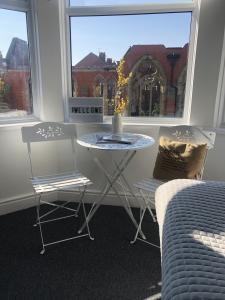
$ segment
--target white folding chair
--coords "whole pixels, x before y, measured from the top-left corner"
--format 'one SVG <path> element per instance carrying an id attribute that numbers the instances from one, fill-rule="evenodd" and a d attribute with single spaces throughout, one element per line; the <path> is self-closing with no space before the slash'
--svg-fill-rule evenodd
<path id="1" fill-rule="evenodd" d="M 37 224 L 39 227 L 42 245 L 42 249 L 40 253 L 43 254 L 47 246 L 87 236 L 92 240 L 88 224 L 87 222 L 87 233 L 80 235 L 76 235 L 64 239 L 48 242 L 44 238 L 42 225 L 47 223 L 72 217 L 77 217 L 81 206 L 82 206 L 85 220 L 86 220 L 86 209 L 83 200 L 86 188 L 86 187 L 92 183 L 89 179 L 76 170 L 75 146 L 76 136 L 76 130 L 73 124 L 65 124 L 53 122 L 45 122 L 32 126 L 22 127 L 22 136 L 23 142 L 27 144 L 28 153 L 31 172 L 31 180 L 37 201 Z M 69 172 L 63 173 L 50 174 L 42 176 L 36 176 L 35 170 L 39 169 L 39 174 L 43 166 L 39 163 L 37 168 L 37 164 L 35 164 L 34 154 L 38 154 L 38 159 L 41 159 L 43 152 L 41 155 L 35 146 L 40 150 L 41 143 L 48 142 L 48 149 L 58 150 L 58 145 L 59 141 L 68 140 L 71 147 L 72 165 Z M 59 191 L 71 191 L 79 189 L 80 197 L 78 204 L 73 200 L 64 202 L 63 204 L 51 202 L 43 199 L 42 196 L 49 193 Z M 60 209 L 66 211 L 71 213 L 66 215 L 49 219 L 45 218 L 48 217 Z M 40 210 L 41 203 L 52 207 L 53 208 L 41 215 Z M 53 153 L 43 153 L 48 157 L 52 157 Z M 71 204 L 76 208 L 69 207 L 69 202 L 75 202 Z M 51 146 L 49 142 L 53 142 Z"/>
<path id="2" fill-rule="evenodd" d="M 199 128 L 194 126 L 180 125 L 182 126 L 160 127 L 159 134 L 159 138 L 163 136 L 170 139 L 170 140 L 188 143 L 199 144 L 206 144 L 207 150 L 214 148 L 216 133 L 211 131 L 202 130 Z M 139 225 L 136 232 L 135 236 L 131 243 L 135 243 L 137 239 L 147 243 L 158 248 L 159 246 L 151 243 L 138 236 L 141 229 L 143 219 L 146 211 L 150 214 L 154 222 L 156 222 L 156 217 L 151 209 L 154 208 L 154 202 L 155 192 L 158 187 L 167 181 L 160 180 L 153 178 L 149 178 L 139 181 L 133 185 L 138 189 L 139 193 L 139 197 L 141 201 Z M 206 152 L 200 172 L 197 179 L 202 179 L 205 163 L 208 151 Z"/>

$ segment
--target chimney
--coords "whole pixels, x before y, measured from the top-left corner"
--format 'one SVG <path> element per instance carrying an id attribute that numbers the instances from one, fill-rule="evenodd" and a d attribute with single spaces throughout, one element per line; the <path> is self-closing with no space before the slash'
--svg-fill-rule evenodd
<path id="1" fill-rule="evenodd" d="M 112 58 L 107 58 L 107 64 L 112 64 Z"/>
<path id="2" fill-rule="evenodd" d="M 0 52 L 0 66 L 4 65 L 3 64 L 3 57 L 1 51 Z"/>
<path id="3" fill-rule="evenodd" d="M 106 58 L 105 52 L 100 52 L 99 54 L 99 58 L 104 62 L 105 62 L 105 58 Z"/>

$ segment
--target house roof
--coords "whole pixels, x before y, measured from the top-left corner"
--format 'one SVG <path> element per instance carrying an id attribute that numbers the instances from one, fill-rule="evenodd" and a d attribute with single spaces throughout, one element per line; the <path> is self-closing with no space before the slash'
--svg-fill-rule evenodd
<path id="1" fill-rule="evenodd" d="M 10 46 L 6 55 L 7 68 L 12 69 L 19 69 L 28 67 L 29 65 L 28 47 L 27 42 L 21 39 L 14 37 L 11 42 Z"/>
<path id="2" fill-rule="evenodd" d="M 129 48 L 125 54 L 125 57 L 131 53 L 135 53 L 133 52 L 140 53 L 145 53 L 147 54 L 152 53 L 154 54 L 158 52 L 159 53 L 167 53 L 174 52 L 174 51 L 178 53 L 184 51 L 188 48 L 188 44 L 185 44 L 184 47 L 165 47 L 164 45 L 160 44 L 149 44 L 145 45 L 134 45 L 130 47 Z"/>
<path id="3" fill-rule="evenodd" d="M 130 47 L 127 51 L 124 56 L 126 62 L 124 67 L 125 71 L 125 72 L 129 72 L 133 67 L 136 63 L 140 59 L 145 56 L 150 56 L 159 62 L 167 74 L 167 78 L 171 77 L 170 76 L 171 70 L 171 62 L 169 59 L 169 55 L 171 55 L 178 54 L 178 58 L 176 62 L 175 71 L 174 69 L 175 75 L 173 76 L 177 77 L 186 65 L 187 63 L 187 58 L 188 44 L 185 44 L 184 47 L 165 47 L 164 45 L 160 44 L 151 44 L 149 45 L 134 45 Z"/>
<path id="4" fill-rule="evenodd" d="M 106 61 L 99 56 L 91 52 L 86 56 L 72 68 L 77 69 L 97 69 L 112 68 L 116 66 L 116 64 L 110 60 L 107 59 Z"/>

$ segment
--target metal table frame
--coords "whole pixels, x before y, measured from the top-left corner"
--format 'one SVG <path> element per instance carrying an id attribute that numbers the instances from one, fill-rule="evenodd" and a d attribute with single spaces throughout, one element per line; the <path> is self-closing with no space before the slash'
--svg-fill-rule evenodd
<path id="1" fill-rule="evenodd" d="M 154 140 L 150 137 L 142 135 L 132 134 L 125 134 L 122 136 L 136 136 L 140 139 L 138 145 L 138 142 L 130 145 L 120 144 L 113 143 L 113 144 L 108 143 L 104 144 L 97 144 L 98 138 L 100 136 L 109 134 L 111 133 L 93 133 L 82 137 L 77 140 L 78 144 L 87 148 L 97 166 L 101 169 L 106 178 L 107 182 L 106 186 L 102 189 L 102 195 L 98 201 L 93 203 L 86 220 L 78 231 L 79 235 L 91 220 L 95 214 L 105 198 L 108 194 L 111 189 L 113 190 L 118 198 L 121 202 L 132 222 L 141 235 L 143 239 L 147 239 L 138 225 L 133 215 L 131 207 L 129 200 L 127 196 L 128 194 L 133 196 L 135 200 L 139 203 L 138 199 L 132 189 L 124 174 L 124 172 L 136 154 L 138 150 L 148 147 L 154 144 Z M 102 161 L 92 153 L 91 149 L 96 149 L 108 151 L 125 151 L 118 163 L 112 156 L 112 162 L 114 166 L 114 171 L 110 174 L 106 169 Z M 125 195 L 125 199 L 120 195 L 117 189 L 117 185 L 123 186 L 122 187 Z M 90 137 L 97 137 L 90 142 L 84 142 Z M 145 140 L 145 143 L 141 143 L 141 139 Z"/>

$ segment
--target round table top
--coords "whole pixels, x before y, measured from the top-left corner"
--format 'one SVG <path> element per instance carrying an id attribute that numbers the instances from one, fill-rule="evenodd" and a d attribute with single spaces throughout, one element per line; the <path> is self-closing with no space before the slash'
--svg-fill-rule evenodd
<path id="1" fill-rule="evenodd" d="M 96 132 L 92 133 L 86 134 L 77 139 L 77 143 L 82 146 L 89 148 L 92 148 L 102 150 L 137 150 L 145 148 L 152 146 L 155 142 L 153 138 L 149 136 L 140 134 L 132 133 L 113 134 L 109 132 Z M 109 141 L 112 139 L 114 141 Z"/>

